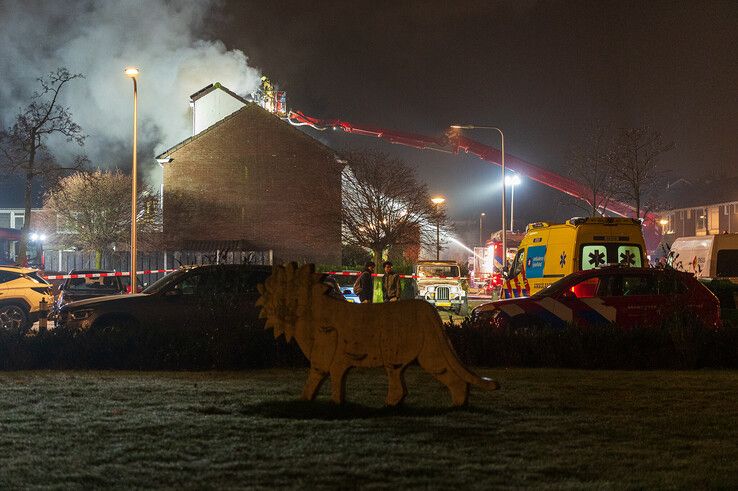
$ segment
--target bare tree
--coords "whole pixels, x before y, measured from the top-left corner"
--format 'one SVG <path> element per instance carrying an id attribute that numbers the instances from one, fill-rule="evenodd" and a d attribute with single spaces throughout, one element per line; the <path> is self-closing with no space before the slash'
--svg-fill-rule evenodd
<path id="1" fill-rule="evenodd" d="M 601 125 L 596 125 L 588 129 L 584 140 L 572 148 L 568 164 L 568 174 L 586 187 L 588 194 L 582 197 L 585 203 L 578 199 L 574 201 L 575 206 L 585 209 L 587 214 L 592 217 L 603 215 L 607 206 L 613 198 L 614 191 L 613 174 L 611 163 L 614 157 L 613 139 L 608 128 Z"/>
<path id="2" fill-rule="evenodd" d="M 673 142 L 665 142 L 661 133 L 647 126 L 635 128 L 625 128 L 618 131 L 614 141 L 613 158 L 608 163 L 615 187 L 616 196 L 621 200 L 632 205 L 636 212 L 636 217 L 641 218 L 645 217 L 655 206 L 665 173 L 658 165 L 660 156 L 674 147 Z"/>
<path id="3" fill-rule="evenodd" d="M 385 251 L 394 246 L 435 243 L 436 224 L 446 229 L 447 220 L 444 211 L 433 206 L 426 186 L 417 181 L 413 170 L 402 161 L 380 152 L 369 151 L 347 154 L 348 165 L 343 173 L 342 196 L 342 238 L 345 245 L 363 247 L 372 250 L 374 262 L 381 262 Z"/>
<path id="4" fill-rule="evenodd" d="M 70 74 L 68 70 L 62 67 L 51 73 L 45 78 L 38 78 L 40 90 L 34 92 L 31 102 L 17 114 L 12 125 L 0 132 L 0 165 L 8 173 L 21 175 L 25 179 L 24 200 L 25 215 L 23 229 L 23 239 L 20 244 L 18 258 L 21 263 L 26 263 L 26 250 L 32 222 L 31 210 L 34 183 L 39 180 L 47 182 L 56 180 L 65 170 L 78 170 L 86 163 L 86 158 L 79 156 L 68 165 L 60 165 L 45 145 L 50 136 L 59 136 L 82 147 L 85 137 L 80 127 L 72 118 L 69 108 L 60 103 L 59 98 L 64 86 L 78 78 L 82 78 L 82 74 Z"/>
<path id="5" fill-rule="evenodd" d="M 73 247 L 83 250 L 94 251 L 96 255 L 96 267 L 100 269 L 103 252 L 111 249 L 115 243 L 125 243 L 130 239 L 131 219 L 130 208 L 131 182 L 130 176 L 118 170 L 110 171 L 97 170 L 91 173 L 77 172 L 61 179 L 56 187 L 46 195 L 43 212 L 51 237 L 50 242 L 61 247 Z M 152 190 L 144 186 L 138 193 L 137 214 L 137 226 L 143 243 L 155 233 L 160 223 L 158 200 Z"/>

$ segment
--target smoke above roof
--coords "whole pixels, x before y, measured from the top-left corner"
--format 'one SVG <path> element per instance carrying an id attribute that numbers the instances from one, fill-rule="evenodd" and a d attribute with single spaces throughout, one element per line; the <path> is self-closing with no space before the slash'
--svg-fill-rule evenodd
<path id="1" fill-rule="evenodd" d="M 126 167 L 130 159 L 132 124 L 132 82 L 122 73 L 125 66 L 139 67 L 139 136 L 140 160 L 145 161 L 156 153 L 177 143 L 191 134 L 189 95 L 213 82 L 219 81 L 238 94 L 249 94 L 259 86 L 260 71 L 250 66 L 246 55 L 241 50 L 228 50 L 220 40 L 203 39 L 201 35 L 210 11 L 218 6 L 214 1 L 113 0 L 66 2 L 0 0 L 0 71 L 2 78 L 0 85 L 0 120 L 4 126 L 9 125 L 19 109 L 27 104 L 37 85 L 35 79 L 63 65 L 73 73 L 82 73 L 86 78 L 70 84 L 63 96 L 63 101 L 88 136 L 84 149 L 94 165 Z M 50 142 L 51 148 L 62 158 L 80 150 L 61 142 Z"/>

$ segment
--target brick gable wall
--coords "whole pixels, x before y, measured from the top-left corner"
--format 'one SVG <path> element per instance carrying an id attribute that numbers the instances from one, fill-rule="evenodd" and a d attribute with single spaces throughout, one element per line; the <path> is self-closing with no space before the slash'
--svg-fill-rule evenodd
<path id="1" fill-rule="evenodd" d="M 338 263 L 341 257 L 340 234 L 340 164 L 336 163 L 333 152 L 278 118 L 256 106 L 250 105 L 168 154 L 173 160 L 164 165 L 164 230 L 172 248 L 189 240 L 243 240 L 260 249 L 273 249 L 275 261 L 293 260 Z"/>

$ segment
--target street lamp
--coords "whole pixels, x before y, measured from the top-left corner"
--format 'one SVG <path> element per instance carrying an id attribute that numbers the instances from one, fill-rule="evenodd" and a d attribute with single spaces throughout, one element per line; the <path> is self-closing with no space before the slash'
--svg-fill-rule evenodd
<path id="1" fill-rule="evenodd" d="M 480 229 L 479 228 L 480 233 L 480 237 L 479 242 L 480 242 L 480 246 L 484 246 L 483 239 L 483 219 L 486 215 L 487 214 L 483 212 L 481 213 L 480 214 L 480 221 L 479 225 Z"/>
<path id="2" fill-rule="evenodd" d="M 438 196 L 431 199 L 434 204 L 436 208 L 437 222 L 436 232 L 437 239 L 436 256 L 436 260 L 439 261 L 440 259 L 440 220 L 439 209 L 440 205 L 446 201 L 444 197 Z"/>
<path id="3" fill-rule="evenodd" d="M 515 186 L 521 184 L 521 180 L 518 174 L 513 174 L 505 177 L 505 184 L 511 187 L 511 198 L 510 211 L 511 215 L 510 220 L 510 232 L 514 231 L 513 225 L 514 221 L 514 192 Z"/>
<path id="4" fill-rule="evenodd" d="M 133 67 L 129 67 L 124 70 L 125 75 L 132 79 L 133 83 L 133 141 L 132 164 L 132 191 L 131 208 L 131 250 L 130 273 L 130 294 L 136 294 L 136 273 L 137 265 L 136 261 L 137 249 L 137 232 L 136 228 L 137 204 L 137 78 L 139 70 Z"/>
<path id="5" fill-rule="evenodd" d="M 502 238 L 503 260 L 503 269 L 507 269 L 506 226 L 506 188 L 504 176 L 505 176 L 505 153 L 504 132 L 499 128 L 494 126 L 460 125 L 457 124 L 449 126 L 454 129 L 481 129 L 497 131 L 500 135 L 501 141 L 501 146 L 500 150 L 501 154 L 502 185 L 502 208 L 501 212 L 502 216 Z"/>

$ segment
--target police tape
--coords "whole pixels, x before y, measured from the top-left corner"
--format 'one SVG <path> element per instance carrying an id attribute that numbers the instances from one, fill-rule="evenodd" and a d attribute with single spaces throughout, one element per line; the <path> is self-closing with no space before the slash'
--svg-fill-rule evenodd
<path id="1" fill-rule="evenodd" d="M 43 276 L 44 279 L 49 280 L 67 279 L 88 278 L 113 277 L 126 277 L 130 276 L 130 272 L 102 272 L 100 273 L 68 274 L 64 275 L 53 275 Z M 155 274 L 174 272 L 177 269 L 158 269 L 156 270 L 143 270 L 135 272 L 137 275 L 148 274 Z"/>
<path id="2" fill-rule="evenodd" d="M 461 277 L 443 276 L 434 277 L 414 275 L 400 274 L 399 273 L 398 277 L 405 279 L 421 279 L 425 280 L 428 279 L 461 280 L 465 280 L 469 278 L 465 277 Z M 322 274 L 337 276 L 357 276 L 363 273 L 360 271 L 335 271 L 331 272 L 326 272 Z M 384 274 L 373 273 L 371 277 L 383 277 Z"/>
<path id="3" fill-rule="evenodd" d="M 87 278 L 114 277 L 126 277 L 130 276 L 130 272 L 104 272 L 99 273 L 93 273 L 57 275 L 53 275 L 43 276 L 44 279 L 49 280 Z M 466 280 L 466 277 L 448 277 L 444 276 L 432 277 L 415 275 L 399 274 L 399 277 L 405 279 L 416 279 L 433 280 L 437 279 L 450 280 Z M 337 276 L 358 276 L 363 272 L 357 271 L 330 271 L 323 274 Z M 155 274 L 174 272 L 177 269 L 157 269 L 155 270 L 145 270 L 137 271 L 136 275 L 149 274 Z M 383 277 L 384 274 L 373 273 L 371 277 Z"/>

